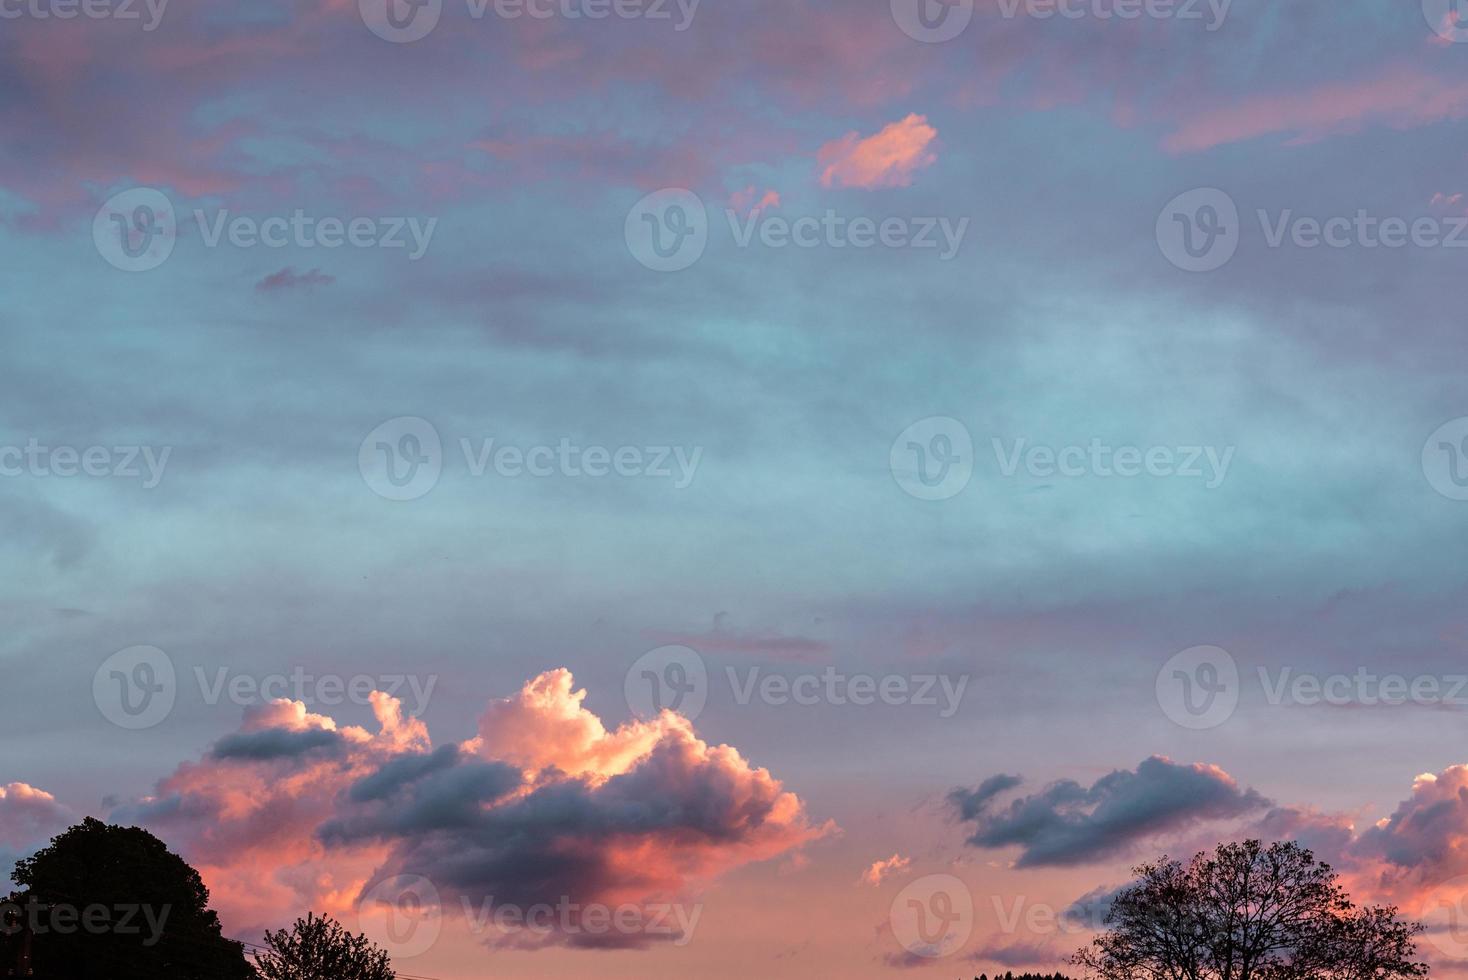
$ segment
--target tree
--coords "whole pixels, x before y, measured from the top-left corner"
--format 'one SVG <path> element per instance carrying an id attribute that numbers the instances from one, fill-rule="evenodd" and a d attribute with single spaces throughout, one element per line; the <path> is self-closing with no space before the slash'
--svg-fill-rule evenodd
<path id="1" fill-rule="evenodd" d="M 297 919 L 290 931 L 267 932 L 264 939 L 269 951 L 256 954 L 257 969 L 263 980 L 395 980 L 387 951 L 376 946 L 364 936 L 350 933 L 330 917 L 314 917 L 309 911 L 305 919 Z"/>
<path id="2" fill-rule="evenodd" d="M 18 862 L 12 878 L 25 889 L 7 902 L 10 922 L 6 938 L 18 943 L 29 937 L 34 975 L 82 980 L 249 980 L 255 976 L 240 944 L 223 938 L 217 914 L 208 908 L 209 893 L 197 871 L 169 850 L 163 842 L 140 828 L 122 828 L 89 818 L 54 838 L 49 846 Z"/>
<path id="3" fill-rule="evenodd" d="M 1427 966 L 1413 960 L 1421 924 L 1400 921 L 1395 906 L 1356 907 L 1331 868 L 1295 842 L 1275 843 L 1266 848 L 1258 840 L 1220 845 L 1211 856 L 1200 852 L 1186 865 L 1166 859 L 1134 868 L 1137 878 L 1114 897 L 1104 921 L 1105 931 L 1071 959 L 1098 980 L 1392 980 L 1426 976 Z"/>

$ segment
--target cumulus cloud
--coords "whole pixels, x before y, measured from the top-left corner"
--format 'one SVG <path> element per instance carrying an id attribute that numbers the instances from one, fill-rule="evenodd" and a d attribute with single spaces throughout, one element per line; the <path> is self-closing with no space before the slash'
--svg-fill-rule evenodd
<path id="1" fill-rule="evenodd" d="M 23 782 L 12 782 L 0 786 L 0 868 L 8 878 L 16 860 L 28 856 L 71 823 L 73 815 L 70 810 L 58 802 L 52 794 Z"/>
<path id="2" fill-rule="evenodd" d="M 854 187 L 866 189 L 910 186 L 915 172 L 936 163 L 937 156 L 930 148 L 938 133 L 925 116 L 911 114 L 902 120 L 889 124 L 872 136 L 864 137 L 854 131 L 823 146 L 818 152 L 822 187 Z"/>
<path id="3" fill-rule="evenodd" d="M 294 702 L 278 701 L 250 712 L 240 733 L 221 739 L 201 762 L 182 765 L 150 798 L 118 812 L 163 832 L 204 874 L 223 913 L 234 921 L 265 925 L 282 908 L 310 908 L 348 915 L 366 891 L 399 875 L 422 875 L 435 885 L 447 914 L 494 905 L 623 904 L 676 901 L 732 868 L 789 853 L 832 830 L 808 819 L 803 804 L 766 770 L 751 766 L 735 748 L 701 741 L 688 720 L 670 712 L 610 730 L 588 709 L 569 672 L 557 669 L 533 678 L 514 697 L 490 701 L 480 718 L 476 737 L 434 748 L 424 727 L 385 695 L 373 697 L 380 731 L 342 727 Z M 568 929 L 504 935 L 489 941 L 507 945 L 641 945 L 668 934 L 611 934 L 577 929 L 574 912 Z"/>
<path id="4" fill-rule="evenodd" d="M 911 864 L 911 860 L 894 853 L 890 858 L 876 861 L 866 869 L 861 876 L 860 883 L 878 886 L 885 878 L 900 874 L 908 870 Z"/>
<path id="5" fill-rule="evenodd" d="M 968 843 L 982 848 L 1020 847 L 1019 867 L 1074 865 L 1116 856 L 1150 836 L 1177 831 L 1204 820 L 1237 817 L 1268 806 L 1268 801 L 1251 789 L 1241 789 L 1232 777 L 1216 766 L 1201 764 L 1183 765 L 1155 755 L 1141 763 L 1135 771 L 1117 769 L 1087 788 L 1072 780 L 1056 781 L 1038 792 L 1012 800 L 1006 807 L 993 808 L 993 798 L 1016 784 L 1016 777 L 992 777 L 973 791 L 955 790 L 948 800 L 961 821 L 975 824 Z"/>

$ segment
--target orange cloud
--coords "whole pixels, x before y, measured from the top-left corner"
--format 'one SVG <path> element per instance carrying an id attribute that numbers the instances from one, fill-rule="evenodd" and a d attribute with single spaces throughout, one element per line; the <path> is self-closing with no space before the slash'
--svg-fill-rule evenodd
<path id="1" fill-rule="evenodd" d="M 889 859 L 876 861 L 861 874 L 860 882 L 874 886 L 880 885 L 884 878 L 903 873 L 909 869 L 911 860 L 894 853 Z"/>
<path id="2" fill-rule="evenodd" d="M 867 189 L 910 186 L 915 172 L 936 162 L 936 154 L 929 149 L 938 134 L 924 116 L 911 114 L 903 120 L 889 124 L 873 136 L 863 138 L 855 131 L 825 145 L 818 151 L 818 160 L 822 170 L 820 180 L 824 187 L 857 187 Z"/>
<path id="3" fill-rule="evenodd" d="M 512 697 L 490 701 L 480 719 L 477 737 L 433 749 L 424 723 L 404 716 L 399 702 L 379 692 L 372 698 L 379 728 L 375 734 L 310 712 L 299 702 L 281 700 L 249 710 L 239 731 L 218 741 L 200 761 L 181 765 L 150 797 L 113 815 L 152 828 L 200 870 L 230 931 L 247 931 L 274 925 L 307 908 L 347 917 L 371 886 L 400 874 L 424 875 L 438 887 L 446 914 L 492 900 L 528 906 L 559 901 L 632 903 L 681 897 L 738 866 L 790 854 L 834 829 L 809 820 L 802 802 L 767 771 L 750 765 L 734 747 L 704 743 L 688 720 L 671 712 L 611 729 L 585 707 L 569 670 L 541 673 Z M 551 934 L 497 940 L 509 945 L 577 943 L 585 936 Z M 636 935 L 616 937 L 631 946 L 647 939 Z"/>

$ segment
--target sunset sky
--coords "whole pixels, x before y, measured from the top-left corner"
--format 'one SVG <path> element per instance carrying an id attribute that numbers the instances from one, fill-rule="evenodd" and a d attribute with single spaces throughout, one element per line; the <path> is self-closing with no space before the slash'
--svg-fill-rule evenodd
<path id="1" fill-rule="evenodd" d="M 0 745 L 0 865 L 9 866 L 85 815 L 147 827 L 203 872 L 228 936 L 252 941 L 312 909 L 389 942 L 399 971 L 424 978 L 941 976 L 1056 968 L 1090 933 L 1058 913 L 1094 907 L 1142 860 L 1248 836 L 1302 840 L 1341 870 L 1358 900 L 1394 903 L 1429 924 L 1421 952 L 1444 973 L 1467 971 L 1468 819 L 1468 339 L 1459 292 L 1468 268 L 1468 34 L 1448 0 L 681 0 L 173 0 L 0 0 Z M 474 912 L 561 903 L 658 917 L 598 932 L 575 916 L 543 929 L 488 927 Z M 902 911 L 937 894 L 971 905 L 935 943 L 914 942 Z"/>

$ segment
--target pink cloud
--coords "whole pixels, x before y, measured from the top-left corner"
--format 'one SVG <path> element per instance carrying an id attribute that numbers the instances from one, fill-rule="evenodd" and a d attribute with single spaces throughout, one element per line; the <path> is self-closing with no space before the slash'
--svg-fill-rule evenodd
<path id="1" fill-rule="evenodd" d="M 729 207 L 734 211 L 748 214 L 754 211 L 769 208 L 778 207 L 782 204 L 780 194 L 772 189 L 766 189 L 762 195 L 751 185 L 742 190 L 736 191 L 729 197 Z"/>
<path id="2" fill-rule="evenodd" d="M 1468 117 L 1468 84 L 1449 82 L 1403 66 L 1362 81 L 1334 82 L 1299 91 L 1252 96 L 1228 106 L 1189 113 L 1188 118 L 1163 140 L 1163 148 L 1172 153 L 1187 153 L 1273 134 L 1286 134 L 1292 143 L 1310 142 L 1336 134 L 1356 131 L 1368 125 L 1384 125 L 1402 129 Z"/>
<path id="3" fill-rule="evenodd" d="M 528 681 L 516 695 L 488 703 L 474 738 L 433 748 L 426 728 L 386 695 L 375 693 L 376 734 L 309 712 L 300 702 L 278 701 L 249 711 L 239 732 L 219 740 L 201 760 L 180 766 L 150 797 L 113 815 L 152 828 L 201 870 L 228 928 L 238 933 L 271 925 L 307 907 L 351 920 L 364 893 L 398 875 L 423 875 L 438 886 L 446 917 L 489 900 L 526 906 L 565 900 L 613 904 L 674 900 L 743 865 L 791 854 L 835 829 L 809 820 L 802 802 L 767 771 L 750 765 L 735 748 L 701 741 L 688 720 L 671 712 L 611 729 L 582 705 L 586 696 L 566 670 L 553 670 Z M 521 948 L 587 943 L 585 931 L 484 937 L 487 943 Z M 621 934 L 606 941 L 637 947 L 653 937 Z"/>
<path id="4" fill-rule="evenodd" d="M 938 134 L 923 115 L 911 114 L 902 120 L 889 124 L 872 136 L 864 138 L 854 131 L 823 146 L 817 154 L 821 169 L 821 184 L 826 187 L 857 187 L 867 189 L 910 186 L 915 172 L 936 162 L 936 154 L 929 149 Z"/>
<path id="5" fill-rule="evenodd" d="M 879 885 L 885 878 L 900 874 L 908 870 L 911 864 L 911 860 L 894 853 L 889 859 L 875 861 L 863 872 L 858 882 L 875 886 Z"/>

